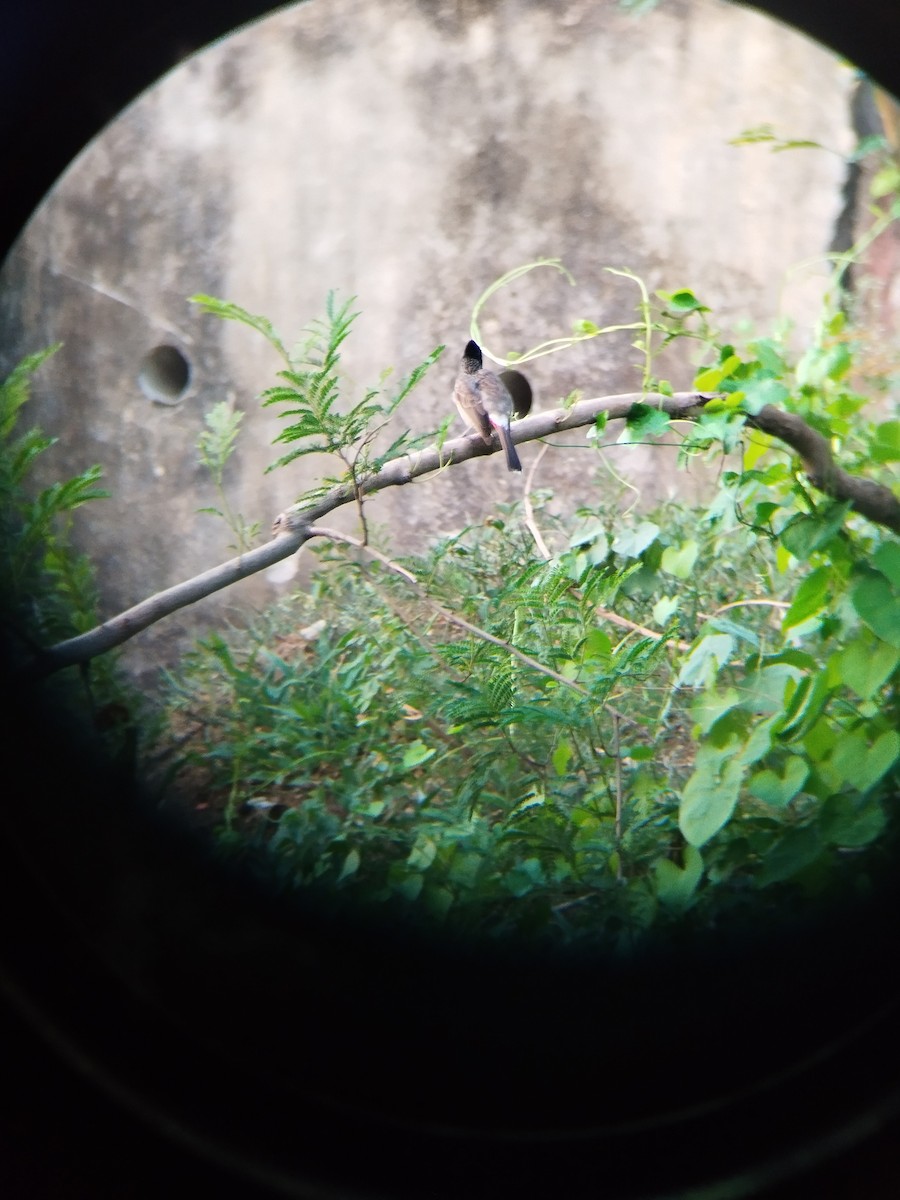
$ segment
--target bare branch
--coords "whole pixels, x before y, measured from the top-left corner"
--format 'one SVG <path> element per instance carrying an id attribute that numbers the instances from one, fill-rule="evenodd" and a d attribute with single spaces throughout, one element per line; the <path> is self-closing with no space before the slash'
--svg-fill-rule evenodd
<path id="1" fill-rule="evenodd" d="M 803 463 L 804 470 L 813 486 L 838 501 L 849 501 L 853 510 L 877 524 L 900 534 L 900 501 L 888 487 L 849 474 L 836 465 L 829 441 L 797 415 L 766 404 L 755 416 L 747 417 L 748 424 L 782 441 L 797 452 Z"/>
<path id="2" fill-rule="evenodd" d="M 147 599 L 90 631 L 37 653 L 22 669 L 23 677 L 40 678 L 68 666 L 84 662 L 123 643 L 153 623 L 295 553 L 310 537 L 310 525 L 335 509 L 389 487 L 403 485 L 445 467 L 496 452 L 501 447 L 487 444 L 479 437 L 463 436 L 437 447 L 395 458 L 375 473 L 336 487 L 312 505 L 292 507 L 275 518 L 272 541 Z M 781 440 L 797 452 L 813 485 L 837 500 L 849 500 L 855 511 L 896 532 L 900 532 L 900 502 L 887 487 L 850 475 L 836 466 L 828 440 L 795 415 L 767 406 L 748 420 L 748 424 Z M 559 432 L 591 425 L 602 413 L 609 419 L 626 419 L 638 403 L 654 406 L 676 418 L 696 419 L 715 393 L 684 392 L 667 395 L 652 393 L 631 393 L 581 400 L 570 408 L 531 414 L 512 425 L 512 437 L 515 444 L 542 438 Z"/>
<path id="3" fill-rule="evenodd" d="M 514 423 L 512 427 L 512 441 L 521 443 L 549 436 L 558 432 L 593 424 L 598 416 L 605 413 L 608 419 L 625 419 L 638 403 L 658 406 L 671 415 L 683 418 L 697 415 L 714 393 L 683 392 L 672 395 L 630 393 L 579 401 L 570 408 L 532 414 Z M 411 482 L 420 477 L 451 465 L 497 452 L 500 443 L 485 444 L 481 437 L 465 435 L 443 445 L 393 459 L 375 474 L 357 481 L 358 493 L 365 495 Z M 314 505 L 304 507 L 296 506 L 279 515 L 273 528 L 276 533 L 290 531 L 297 525 L 313 523 L 329 512 L 355 498 L 356 490 L 352 484 L 344 484 L 334 489 Z"/>
<path id="4" fill-rule="evenodd" d="M 23 672 L 26 677 L 40 678 L 71 665 L 84 662 L 125 642 L 144 629 L 172 613 L 274 564 L 296 552 L 310 536 L 300 523 L 290 532 L 201 574 L 150 597 L 85 634 L 71 638 L 39 653 Z"/>

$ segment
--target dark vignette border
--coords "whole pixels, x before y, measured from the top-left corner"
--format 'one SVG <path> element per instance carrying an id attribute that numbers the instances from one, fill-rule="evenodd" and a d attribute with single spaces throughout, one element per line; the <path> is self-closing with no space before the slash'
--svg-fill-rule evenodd
<path id="1" fill-rule="evenodd" d="M 5 1083 L 0 1129 L 13 1195 L 156 1196 L 175 1178 L 222 1193 L 418 1197 L 605 1194 L 611 1196 L 765 1194 L 793 1194 L 828 1193 L 820 1159 L 895 1126 L 900 1110 L 900 1045 L 896 995 L 897 885 L 886 884 L 876 910 L 835 910 L 778 941 L 748 938 L 694 959 L 683 947 L 660 948 L 653 960 L 631 964 L 630 974 L 508 956 L 486 959 L 466 947 L 435 946 L 413 933 L 386 938 L 314 907 L 286 916 L 243 881 L 204 864 L 193 847 L 123 803 L 120 782 L 83 753 L 60 714 L 24 702 L 3 680 L 8 815 L 0 817 L 0 1030 Z M 252 0 L 87 0 L 37 0 L 4 13 L 0 53 L 0 142 L 6 185 L 0 223 L 0 255 L 74 156 L 131 100 L 190 53 L 272 8 Z M 893 92 L 900 92 L 900 7 L 875 0 L 833 7 L 817 0 L 772 0 L 754 5 L 832 46 Z M 151 915 L 166 904 L 185 917 L 182 943 L 163 919 L 146 994 L 136 994 L 98 951 L 96 922 L 115 905 L 126 882 Z M 210 929 L 246 931 L 237 954 L 218 948 L 205 956 L 202 979 L 189 959 L 193 937 Z M 152 985 L 157 969 L 210 1028 L 202 1042 Z M 728 1082 L 756 1059 L 760 1087 L 736 1094 Z M 116 879 L 80 875 L 90 858 L 119 865 Z M 72 869 L 42 874 L 43 853 Z M 86 846 L 82 813 L 100 816 Z"/>

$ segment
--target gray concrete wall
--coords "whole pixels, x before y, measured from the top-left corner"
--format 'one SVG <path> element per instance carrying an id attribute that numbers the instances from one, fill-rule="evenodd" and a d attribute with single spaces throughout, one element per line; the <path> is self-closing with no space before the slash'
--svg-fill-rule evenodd
<path id="1" fill-rule="evenodd" d="M 441 342 L 450 348 L 397 421 L 421 432 L 444 415 L 473 303 L 488 284 L 509 269 L 543 256 L 563 259 L 577 283 L 543 269 L 492 300 L 482 322 L 486 345 L 500 355 L 567 332 L 578 317 L 605 324 L 632 320 L 637 294 L 632 284 L 602 271 L 606 264 L 638 271 L 652 288 L 694 287 L 724 325 L 745 317 L 762 331 L 779 312 L 804 325 L 814 317 L 842 200 L 846 153 L 854 142 L 848 109 L 853 74 L 823 49 L 752 11 L 713 0 L 669 0 L 640 20 L 604 0 L 310 0 L 277 13 L 188 59 L 114 121 L 76 160 L 35 215 L 0 275 L 3 365 L 58 338 L 66 347 L 40 374 L 32 416 L 62 440 L 46 468 L 63 473 L 100 461 L 115 499 L 81 510 L 78 535 L 99 565 L 105 612 L 116 611 L 228 556 L 226 530 L 195 510 L 215 500 L 194 448 L 207 411 L 222 398 L 246 411 L 245 437 L 227 475 L 238 509 L 265 529 L 322 466 L 312 461 L 266 476 L 277 420 L 254 401 L 279 366 L 271 350 L 248 330 L 203 317 L 185 301 L 195 291 L 217 294 L 270 317 L 289 341 L 321 310 L 327 290 L 356 296 L 362 314 L 343 361 L 353 387 L 373 385 L 386 365 L 402 376 Z M 400 550 L 416 548 L 520 495 L 523 479 L 482 458 L 373 502 L 372 517 Z M 551 407 L 575 386 L 590 394 L 632 390 L 639 380 L 628 335 L 597 339 L 529 367 L 538 405 Z M 149 630 L 130 648 L 128 662 L 143 677 L 245 603 L 263 604 L 289 585 L 274 578 L 249 582 Z M 610 477 L 589 451 L 579 447 L 545 455 L 536 483 L 556 490 L 560 509 L 589 504 L 611 491 Z M 190 385 L 172 404 L 149 398 L 139 380 L 146 354 L 165 343 L 179 348 L 190 368 Z M 614 461 L 651 499 L 688 486 L 661 450 L 618 450 Z M 782 153 L 728 145 L 743 129 L 768 122 L 786 136 L 816 139 L 834 150 Z M 679 347 L 658 368 L 677 388 L 691 382 L 689 356 Z M 525 473 L 538 447 L 524 448 Z"/>

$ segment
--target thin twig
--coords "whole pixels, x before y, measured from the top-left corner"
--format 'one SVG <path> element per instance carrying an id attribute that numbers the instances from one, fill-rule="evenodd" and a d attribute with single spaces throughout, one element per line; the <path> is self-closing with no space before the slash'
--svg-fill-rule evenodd
<path id="1" fill-rule="evenodd" d="M 789 602 L 767 599 L 745 599 L 731 602 L 725 604 L 716 609 L 712 614 L 702 613 L 698 613 L 698 616 L 704 619 L 710 619 L 727 610 L 744 606 L 766 606 L 783 609 L 787 609 L 791 606 Z"/>
<path id="2" fill-rule="evenodd" d="M 369 543 L 352 535 L 321 526 L 310 526 L 307 532 L 309 538 L 316 537 L 323 537 L 329 540 L 345 543 L 363 551 L 380 561 L 392 571 L 400 575 L 413 585 L 419 586 L 417 577 L 410 571 L 379 551 Z"/>
<path id="3" fill-rule="evenodd" d="M 604 608 L 596 607 L 595 611 L 598 617 L 627 630 L 639 633 L 644 636 L 660 642 L 666 635 L 643 626 Z M 668 639 L 667 644 L 685 653 L 691 648 L 690 643 L 680 640 Z"/>
<path id="4" fill-rule="evenodd" d="M 549 561 L 552 557 L 551 553 L 544 540 L 537 523 L 531 498 L 531 493 L 536 472 L 539 466 L 549 449 L 549 443 L 544 443 L 531 465 L 525 480 L 523 505 L 525 517 L 524 524 L 531 534 L 540 555 L 545 561 Z"/>

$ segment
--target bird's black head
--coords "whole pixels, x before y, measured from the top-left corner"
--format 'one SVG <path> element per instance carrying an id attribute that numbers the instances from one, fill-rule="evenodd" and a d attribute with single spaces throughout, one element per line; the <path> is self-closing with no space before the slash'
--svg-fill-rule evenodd
<path id="1" fill-rule="evenodd" d="M 463 368 L 470 373 L 474 372 L 481 369 L 483 364 L 483 359 L 481 350 L 478 344 L 473 340 L 469 340 L 465 348 L 463 356 Z"/>

